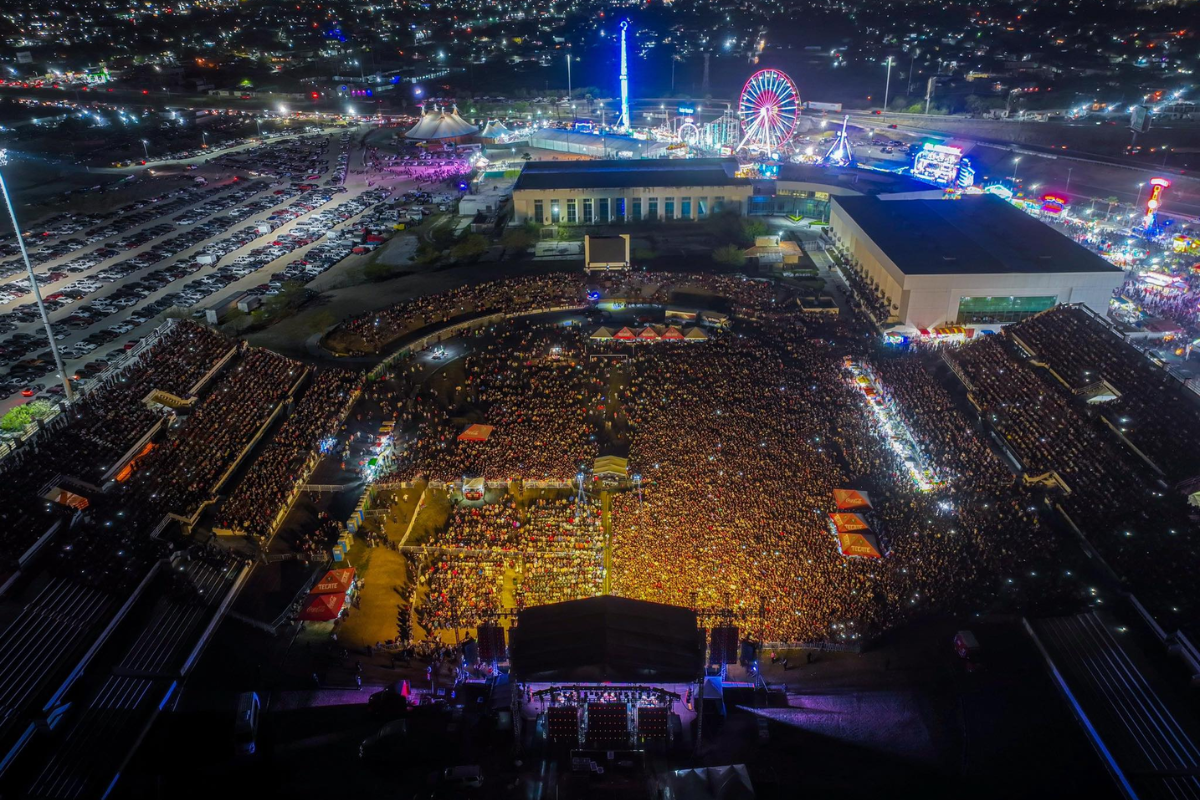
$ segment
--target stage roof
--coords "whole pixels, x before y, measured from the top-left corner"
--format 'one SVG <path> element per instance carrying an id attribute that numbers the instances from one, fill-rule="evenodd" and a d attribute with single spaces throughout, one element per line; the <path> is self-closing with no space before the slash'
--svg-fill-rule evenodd
<path id="1" fill-rule="evenodd" d="M 957 200 L 883 200 L 873 197 L 832 196 L 831 201 L 862 230 L 905 275 L 1001 274 L 1018 273 L 1113 273 L 1121 269 L 1009 203 L 995 196 L 985 195 Z"/>
<path id="2" fill-rule="evenodd" d="M 513 677 L 524 682 L 686 682 L 699 677 L 703 667 L 704 644 L 694 611 L 682 608 L 637 600 L 606 596 L 523 609 L 518 616 L 518 625 L 510 630 L 510 655 Z"/>

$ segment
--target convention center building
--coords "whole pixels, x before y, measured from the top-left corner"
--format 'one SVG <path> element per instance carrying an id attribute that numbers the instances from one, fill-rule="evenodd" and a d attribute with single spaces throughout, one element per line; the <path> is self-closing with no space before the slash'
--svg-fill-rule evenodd
<path id="1" fill-rule="evenodd" d="M 750 216 L 784 216 L 829 221 L 831 196 L 876 196 L 884 199 L 941 198 L 944 190 L 901 176 L 862 170 L 799 165 L 782 165 L 774 179 L 754 179 L 740 176 L 738 162 L 732 158 L 700 158 L 696 159 L 653 159 L 533 161 L 525 164 L 513 190 L 515 224 L 572 225 L 628 224 L 632 222 L 681 220 L 700 221 L 723 210 Z"/>

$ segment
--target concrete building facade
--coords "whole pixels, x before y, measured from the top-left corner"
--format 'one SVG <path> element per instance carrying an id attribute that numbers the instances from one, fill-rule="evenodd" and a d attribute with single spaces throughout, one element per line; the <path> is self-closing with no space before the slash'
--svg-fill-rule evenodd
<path id="1" fill-rule="evenodd" d="M 852 280 L 887 308 L 887 318 L 876 321 L 891 328 L 912 332 L 948 325 L 990 329 L 1021 320 L 1060 303 L 1084 303 L 1098 313 L 1106 314 L 1113 292 L 1122 284 L 1124 271 L 998 197 L 982 196 L 953 201 L 889 200 L 871 197 L 833 197 L 830 234 L 838 250 L 848 261 Z"/>

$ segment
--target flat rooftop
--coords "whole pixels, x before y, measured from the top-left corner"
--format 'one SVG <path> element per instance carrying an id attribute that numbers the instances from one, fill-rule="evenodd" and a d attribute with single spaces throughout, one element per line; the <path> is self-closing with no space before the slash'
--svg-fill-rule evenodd
<path id="1" fill-rule="evenodd" d="M 781 164 L 776 182 L 795 182 L 819 184 L 838 187 L 865 195 L 893 194 L 914 192 L 943 194 L 942 188 L 903 175 L 851 167 L 837 167 L 825 165 L 793 164 Z"/>
<path id="2" fill-rule="evenodd" d="M 709 158 L 705 159 L 654 159 L 567 161 L 537 161 L 526 163 L 516 184 L 514 191 L 595 188 L 618 188 L 714 186 L 749 186 L 750 180 L 733 176 L 737 167 L 736 159 Z"/>
<path id="3" fill-rule="evenodd" d="M 985 195 L 954 200 L 883 200 L 866 196 L 832 197 L 832 202 L 846 213 L 903 273 L 907 275 L 1034 273 L 1118 273 L 1122 270 L 1050 227 L 998 197 Z"/>

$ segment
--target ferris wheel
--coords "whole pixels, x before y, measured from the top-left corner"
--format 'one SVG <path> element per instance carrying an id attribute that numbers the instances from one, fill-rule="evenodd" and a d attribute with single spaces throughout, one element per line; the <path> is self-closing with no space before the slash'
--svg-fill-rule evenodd
<path id="1" fill-rule="evenodd" d="M 738 148 L 752 147 L 765 150 L 770 154 L 774 154 L 778 148 L 789 140 L 795 129 L 799 112 L 799 93 L 793 81 L 784 73 L 775 69 L 764 69 L 753 74 L 746 83 L 740 95 L 738 113 L 744 135 Z"/>
<path id="2" fill-rule="evenodd" d="M 679 126 L 677 134 L 680 141 L 690 146 L 694 146 L 700 141 L 700 132 L 698 127 L 692 122 L 686 122 Z"/>

